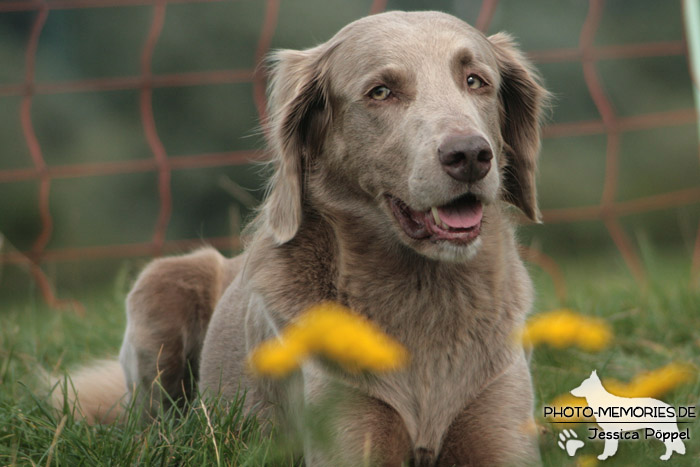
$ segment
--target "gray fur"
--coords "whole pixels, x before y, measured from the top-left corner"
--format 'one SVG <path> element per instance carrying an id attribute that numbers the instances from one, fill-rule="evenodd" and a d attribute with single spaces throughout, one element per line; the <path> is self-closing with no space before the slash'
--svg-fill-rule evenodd
<path id="1" fill-rule="evenodd" d="M 482 465 L 538 463 L 539 455 L 532 427 L 532 388 L 523 350 L 514 338 L 533 302 L 532 285 L 516 249 L 512 203 L 533 220 L 539 220 L 535 188 L 540 116 L 546 95 L 535 74 L 505 34 L 489 38 L 452 16 L 435 12 L 391 12 L 361 19 L 347 26 L 329 41 L 306 51 L 278 51 L 273 57 L 268 128 L 275 169 L 268 197 L 251 228 L 252 237 L 244 255 L 228 261 L 209 249 L 175 259 L 157 261 L 143 273 L 129 299 L 129 322 L 121 358 L 130 382 L 145 389 L 157 375 L 154 363 L 160 355 L 180 355 L 166 361 L 176 382 L 186 359 L 199 355 L 199 389 L 231 400 L 240 389 L 247 392 L 247 407 L 291 430 L 300 429 L 303 409 L 332 397 L 337 401 L 331 412 L 334 444 L 329 448 L 302 433 L 298 435 L 308 465 L 360 465 L 367 457 L 385 466 L 412 460 L 417 465 Z M 281 382 L 251 376 L 246 366 L 248 352 L 264 340 L 273 337 L 307 307 L 325 300 L 336 301 L 367 317 L 410 350 L 410 365 L 398 372 L 368 376 L 345 373 L 317 361 L 309 361 L 299 373 Z M 395 195 L 417 211 L 444 204 L 470 190 L 484 202 L 483 219 L 479 239 L 467 245 L 409 238 L 401 229 L 384 196 Z M 487 139 L 494 156 L 493 166 L 484 178 L 468 186 L 449 177 L 437 161 L 436 148 L 447 135 L 465 131 L 475 132 Z M 377 103 L 367 98 L 368 90 L 388 79 L 396 100 Z M 467 72 L 478 72 L 490 85 L 476 93 L 464 86 Z M 186 277 L 193 264 L 199 273 L 195 279 Z M 167 300 L 184 294 L 195 301 Z"/>

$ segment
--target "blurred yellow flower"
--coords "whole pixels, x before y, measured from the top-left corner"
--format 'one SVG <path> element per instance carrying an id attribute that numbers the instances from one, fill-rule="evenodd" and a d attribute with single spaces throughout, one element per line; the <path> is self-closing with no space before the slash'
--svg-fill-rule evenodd
<path id="1" fill-rule="evenodd" d="M 615 395 L 623 397 L 651 397 L 656 398 L 668 392 L 681 384 L 692 380 L 695 372 L 694 368 L 690 364 L 684 363 L 674 362 L 658 369 L 638 374 L 627 384 L 614 380 L 605 381 L 604 385 L 609 392 Z"/>
<path id="2" fill-rule="evenodd" d="M 576 460 L 576 467 L 592 467 L 598 465 L 598 460 L 596 456 L 592 455 L 581 455 L 583 456 L 579 456 Z"/>
<path id="3" fill-rule="evenodd" d="M 372 323 L 343 306 L 329 301 L 312 307 L 286 328 L 280 337 L 263 342 L 250 354 L 250 364 L 256 373 L 280 378 L 298 367 L 302 361 L 312 355 L 321 355 L 337 362 L 349 371 L 357 372 L 362 370 L 379 371 L 388 371 L 397 369 L 407 362 L 407 352 L 401 345 L 386 335 Z"/>
<path id="4" fill-rule="evenodd" d="M 622 397 L 660 397 L 683 383 L 691 381 L 696 373 L 694 367 L 686 363 L 673 362 L 663 367 L 636 375 L 628 384 L 612 379 L 607 379 L 602 382 L 606 390 L 614 395 Z M 584 398 L 575 397 L 568 392 L 555 398 L 549 405 L 559 408 L 568 407 L 579 408 L 579 413 L 587 404 Z M 593 421 L 593 418 L 575 417 L 558 417 L 550 416 L 549 419 L 554 422 L 563 421 L 571 422 L 576 421 Z"/>
<path id="5" fill-rule="evenodd" d="M 557 348 L 562 348 L 574 345 L 588 351 L 598 351 L 606 347 L 612 338 L 612 333 L 608 324 L 601 319 L 584 316 L 566 308 L 537 314 L 527 322 L 522 333 L 522 343 L 527 346 L 535 346 L 542 343 L 546 343 Z"/>
<path id="6" fill-rule="evenodd" d="M 594 419 L 589 417 L 584 417 L 582 414 L 582 409 L 588 406 L 585 398 L 576 397 L 568 393 L 556 397 L 549 405 L 558 409 L 562 409 L 566 407 L 570 407 L 574 409 L 578 409 L 573 416 L 566 416 L 568 417 L 550 415 L 546 418 L 553 422 L 573 422 L 594 421 Z"/>

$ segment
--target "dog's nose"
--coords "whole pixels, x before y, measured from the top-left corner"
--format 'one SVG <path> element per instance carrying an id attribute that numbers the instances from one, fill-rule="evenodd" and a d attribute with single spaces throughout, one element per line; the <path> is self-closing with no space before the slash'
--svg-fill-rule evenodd
<path id="1" fill-rule="evenodd" d="M 493 156 L 490 146 L 485 138 L 479 135 L 469 135 L 462 134 L 449 136 L 442 142 L 438 148 L 438 156 L 441 164 L 446 173 L 456 180 L 461 182 L 472 183 L 484 178 L 490 169 Z"/>

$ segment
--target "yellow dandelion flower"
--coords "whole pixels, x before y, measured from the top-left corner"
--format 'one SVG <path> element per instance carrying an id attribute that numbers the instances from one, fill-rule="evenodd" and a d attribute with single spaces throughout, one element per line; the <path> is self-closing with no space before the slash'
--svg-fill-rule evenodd
<path id="1" fill-rule="evenodd" d="M 608 324 L 601 319 L 584 316 L 567 309 L 560 309 L 536 315 L 526 324 L 521 336 L 523 344 L 527 346 L 534 346 L 545 343 L 557 348 L 562 348 L 570 346 L 577 346 L 588 351 L 598 351 L 607 346 L 612 338 L 612 333 Z"/>
<path id="2" fill-rule="evenodd" d="M 266 374 L 275 377 L 281 377 L 298 367 L 300 363 L 309 353 L 302 340 L 296 339 L 288 339 L 284 340 L 272 339 L 264 342 L 257 347 L 250 357 L 250 362 L 253 368 L 260 374 Z"/>
<path id="3" fill-rule="evenodd" d="M 284 330 L 279 338 L 266 341 L 253 351 L 250 357 L 251 366 L 257 373 L 277 377 L 285 375 L 299 366 L 302 361 L 312 355 L 320 355 L 335 361 L 349 371 L 388 371 L 397 369 L 407 361 L 407 353 L 402 346 L 383 333 L 372 323 L 339 304 L 328 302 L 310 308 Z"/>
<path id="4" fill-rule="evenodd" d="M 592 467 L 598 465 L 599 461 L 595 455 L 586 454 L 588 455 L 583 455 L 579 456 L 576 460 L 576 467 Z"/>
<path id="5" fill-rule="evenodd" d="M 693 379 L 695 372 L 694 368 L 690 365 L 685 363 L 674 362 L 663 367 L 636 375 L 629 383 L 625 384 L 615 380 L 607 381 L 603 384 L 610 393 L 623 397 L 659 397 L 680 385 Z"/>
<path id="6" fill-rule="evenodd" d="M 583 417 L 583 408 L 588 406 L 585 398 L 576 397 L 568 393 L 556 397 L 549 405 L 555 407 L 559 410 L 569 407 L 573 409 L 573 411 L 568 411 L 566 416 L 548 415 L 547 418 L 552 422 L 576 422 L 593 421 L 592 418 Z"/>

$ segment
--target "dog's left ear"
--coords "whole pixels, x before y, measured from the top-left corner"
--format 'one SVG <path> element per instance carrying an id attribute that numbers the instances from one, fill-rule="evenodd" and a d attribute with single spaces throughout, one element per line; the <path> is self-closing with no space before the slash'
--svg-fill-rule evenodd
<path id="1" fill-rule="evenodd" d="M 541 217 L 537 202 L 536 184 L 537 162 L 540 146 L 540 122 L 550 94 L 539 83 L 539 76 L 519 50 L 511 37 L 502 32 L 489 37 L 497 60 L 501 77 L 499 96 L 501 107 L 501 130 L 505 143 L 506 166 L 504 170 L 504 199 L 519 208 L 533 221 L 541 223 Z"/>

